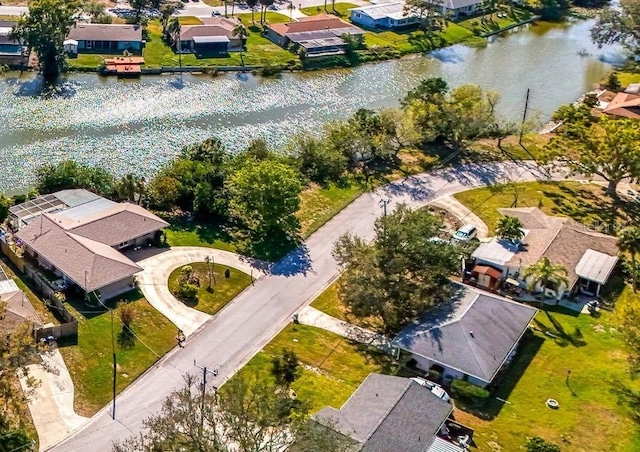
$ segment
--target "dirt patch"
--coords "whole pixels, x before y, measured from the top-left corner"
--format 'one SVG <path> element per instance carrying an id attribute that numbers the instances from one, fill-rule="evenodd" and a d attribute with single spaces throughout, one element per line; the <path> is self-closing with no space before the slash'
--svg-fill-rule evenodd
<path id="1" fill-rule="evenodd" d="M 440 236 L 448 239 L 452 233 L 453 233 L 463 225 L 461 221 L 456 217 L 446 210 L 430 206 L 428 208 L 431 213 L 441 218 L 443 222 L 442 230 Z"/>

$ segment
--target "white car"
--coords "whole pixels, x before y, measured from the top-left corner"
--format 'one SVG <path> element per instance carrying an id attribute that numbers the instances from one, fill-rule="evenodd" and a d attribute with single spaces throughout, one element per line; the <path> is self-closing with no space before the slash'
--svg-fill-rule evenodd
<path id="1" fill-rule="evenodd" d="M 427 388 L 436 396 L 446 402 L 450 402 L 450 397 L 446 391 L 441 386 L 436 383 L 417 377 L 411 378 L 411 380 L 422 386 Z"/>
<path id="2" fill-rule="evenodd" d="M 453 239 L 459 241 L 467 241 L 472 239 L 476 237 L 477 233 L 477 228 L 470 224 L 466 224 L 458 229 L 453 235 Z"/>

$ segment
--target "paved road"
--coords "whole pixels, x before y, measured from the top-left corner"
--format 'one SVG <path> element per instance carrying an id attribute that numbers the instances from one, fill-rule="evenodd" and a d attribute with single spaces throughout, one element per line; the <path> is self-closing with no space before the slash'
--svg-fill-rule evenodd
<path id="1" fill-rule="evenodd" d="M 24 13 L 28 13 L 28 7 L 24 6 L 0 6 L 0 15 L 13 16 L 19 16 Z"/>
<path id="2" fill-rule="evenodd" d="M 196 373 L 193 361 L 219 370 L 219 376 L 209 382 L 216 386 L 221 385 L 272 339 L 289 322 L 292 315 L 307 305 L 339 275 L 340 269 L 331 255 L 332 244 L 340 235 L 349 230 L 369 240 L 374 236 L 374 220 L 382 213 L 381 200 L 390 200 L 389 210 L 403 202 L 414 208 L 419 207 L 438 197 L 472 188 L 509 180 L 523 181 L 547 178 L 534 164 L 505 162 L 492 164 L 472 165 L 439 171 L 398 181 L 360 197 L 309 238 L 305 248 L 294 251 L 272 267 L 272 273 L 260 279 L 251 289 L 247 290 L 188 340 L 183 349 L 174 349 L 128 388 L 117 399 L 116 421 L 111 419 L 110 407 L 106 407 L 78 432 L 53 450 L 60 451 L 109 450 L 111 441 L 127 437 L 141 429 L 142 420 L 159 410 L 162 400 L 175 388 L 181 385 L 183 373 Z M 563 178 L 558 174 L 553 178 Z"/>

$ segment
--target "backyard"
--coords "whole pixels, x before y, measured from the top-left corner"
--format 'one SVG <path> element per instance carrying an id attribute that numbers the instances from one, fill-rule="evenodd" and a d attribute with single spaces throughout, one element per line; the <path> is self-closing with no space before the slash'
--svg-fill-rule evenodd
<path id="1" fill-rule="evenodd" d="M 112 396 L 112 319 L 110 313 L 103 309 L 90 308 L 81 302 L 71 302 L 64 305 L 79 322 L 77 345 L 60 346 L 60 351 L 70 372 L 75 388 L 75 398 L 74 405 L 77 413 L 86 416 L 91 416 L 108 403 Z M 127 332 L 123 327 L 117 314 L 113 315 L 114 331 L 116 337 L 117 393 L 121 392 L 141 374 L 178 343 L 176 339 L 177 329 L 172 323 L 149 304 L 137 289 L 125 294 L 119 298 L 130 304 L 135 309 L 135 317 L 131 328 L 135 335 Z M 117 299 L 107 302 L 108 307 L 115 308 Z"/>
<path id="2" fill-rule="evenodd" d="M 566 182 L 532 182 L 501 184 L 462 192 L 454 195 L 456 199 L 466 206 L 479 216 L 487 225 L 491 234 L 502 216 L 497 210 L 498 208 L 521 207 L 537 207 L 549 215 L 568 216 L 585 225 L 592 228 L 600 228 L 604 232 L 611 231 L 610 225 L 622 221 L 635 221 L 638 217 L 639 206 L 633 202 L 621 201 L 614 204 L 606 194 L 604 187 L 596 184 L 582 184 L 578 182 L 568 181 Z"/>
<path id="3" fill-rule="evenodd" d="M 197 262 L 188 265 L 193 268 L 193 274 L 200 280 L 200 286 L 195 299 L 182 301 L 188 306 L 211 315 L 215 314 L 247 287 L 251 282 L 251 276 L 237 269 L 218 264 L 212 264 L 212 279 L 210 283 L 209 278 L 209 265 L 205 262 Z M 178 290 L 182 267 L 179 267 L 170 274 L 168 282 L 169 289 L 175 296 Z M 227 270 L 229 271 L 229 279 L 224 275 Z"/>

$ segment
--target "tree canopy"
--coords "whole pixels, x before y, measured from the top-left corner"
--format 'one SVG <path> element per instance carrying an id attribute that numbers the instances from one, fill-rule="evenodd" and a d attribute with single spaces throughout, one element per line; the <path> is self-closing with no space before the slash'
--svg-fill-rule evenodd
<path id="1" fill-rule="evenodd" d="M 41 72 L 46 79 L 56 79 L 65 64 L 65 55 L 63 43 L 70 30 L 75 24 L 75 15 L 81 11 L 82 7 L 81 2 L 77 0 L 32 0 L 29 4 L 29 14 L 21 16 L 12 33 L 19 41 L 24 43 L 36 52 Z"/>
<path id="2" fill-rule="evenodd" d="M 605 116 L 601 116 L 598 122 L 587 125 L 581 122 L 568 124 L 549 143 L 547 147 L 547 160 L 554 160 L 563 164 L 573 171 L 581 173 L 588 177 L 595 175 L 602 177 L 608 182 L 607 192 L 611 197 L 617 198 L 617 186 L 624 178 L 637 179 L 640 175 L 640 122 L 629 119 L 611 119 Z"/>
<path id="3" fill-rule="evenodd" d="M 546 289 L 551 288 L 555 290 L 562 284 L 568 287 L 567 270 L 562 264 L 552 264 L 548 257 L 543 257 L 540 261 L 525 268 L 523 272 L 523 276 L 530 279 L 529 287 L 532 289 L 539 284 L 542 290 L 543 298 L 546 297 Z"/>
<path id="4" fill-rule="evenodd" d="M 77 163 L 71 160 L 67 160 L 56 164 L 45 164 L 35 169 L 36 183 L 36 188 L 39 193 L 43 194 L 52 193 L 57 191 L 66 189 L 83 188 L 96 193 L 102 196 L 109 197 L 113 196 L 115 189 L 115 180 L 112 174 L 100 167 L 93 167 Z"/>
<path id="5" fill-rule="evenodd" d="M 442 224 L 440 219 L 423 210 L 412 211 L 402 204 L 392 213 L 377 220 L 375 224 L 376 238 L 369 244 L 361 238 L 348 233 L 342 236 L 334 245 L 333 255 L 345 271 L 339 283 L 339 295 L 350 311 L 358 317 L 375 317 L 381 320 L 383 333 L 396 334 L 404 325 L 420 316 L 423 312 L 446 299 L 449 285 L 448 277 L 458 268 L 458 253 L 452 245 L 437 243 L 428 239 L 437 234 Z"/>
<path id="6" fill-rule="evenodd" d="M 618 4 L 607 6 L 600 13 L 591 31 L 591 35 L 594 42 L 600 46 L 607 44 L 621 44 L 636 54 L 640 51 L 640 0 L 621 0 Z"/>
<path id="7" fill-rule="evenodd" d="M 519 218 L 511 216 L 504 216 L 499 220 L 497 225 L 496 232 L 499 237 L 509 241 L 515 242 L 520 241 L 524 237 L 524 233 L 522 229 L 523 225 Z"/>

